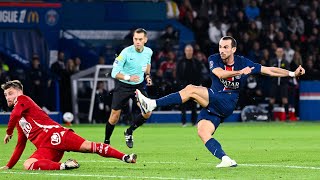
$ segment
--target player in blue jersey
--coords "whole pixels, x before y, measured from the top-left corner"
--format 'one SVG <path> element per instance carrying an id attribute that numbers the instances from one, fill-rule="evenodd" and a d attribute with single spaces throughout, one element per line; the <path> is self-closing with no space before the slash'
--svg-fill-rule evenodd
<path id="1" fill-rule="evenodd" d="M 121 114 L 121 110 L 127 103 L 130 98 L 135 99 L 135 90 L 138 89 L 146 95 L 144 88 L 144 80 L 146 80 L 148 86 L 152 85 L 152 82 L 150 74 L 151 64 L 151 57 L 153 52 L 149 47 L 144 46 L 147 41 L 147 31 L 141 28 L 139 28 L 134 31 L 133 38 L 133 45 L 127 47 L 123 49 L 118 57 L 114 60 L 111 76 L 116 79 L 116 82 L 112 100 L 111 113 L 108 121 L 106 124 L 105 134 L 105 138 L 104 142 L 107 144 L 110 144 L 110 138 L 114 129 L 115 124 L 118 122 Z M 143 113 L 139 115 L 131 122 L 131 126 L 124 132 L 126 143 L 129 148 L 133 148 L 133 131 L 144 123 L 150 116 L 151 112 Z"/>
<path id="2" fill-rule="evenodd" d="M 198 134 L 208 150 L 217 158 L 221 159 L 221 163 L 215 167 L 233 167 L 238 166 L 236 162 L 226 155 L 218 141 L 212 137 L 221 122 L 232 113 L 236 106 L 238 99 L 241 86 L 246 76 L 250 74 L 260 74 L 278 77 L 288 77 L 286 76 L 296 77 L 304 74 L 305 70 L 300 66 L 293 72 L 283 69 L 275 67 L 268 67 L 255 63 L 248 59 L 242 56 L 235 55 L 237 43 L 233 37 L 225 36 L 220 39 L 219 46 L 219 54 L 211 55 L 208 60 L 211 73 L 212 84 L 210 88 L 199 86 L 189 85 L 180 91 L 155 100 L 152 100 L 143 96 L 139 90 L 136 90 L 136 94 L 140 107 L 141 111 L 145 113 L 150 112 L 157 107 L 184 103 L 191 99 L 195 101 L 203 107 L 198 117 Z"/>

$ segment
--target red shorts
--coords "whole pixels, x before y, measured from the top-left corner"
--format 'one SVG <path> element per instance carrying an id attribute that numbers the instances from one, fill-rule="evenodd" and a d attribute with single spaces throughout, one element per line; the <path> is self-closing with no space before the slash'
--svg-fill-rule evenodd
<path id="1" fill-rule="evenodd" d="M 49 159 L 56 162 L 59 162 L 63 156 L 65 150 L 66 151 L 70 151 L 79 152 L 81 145 L 86 140 L 75 133 L 71 129 L 59 128 L 55 128 L 50 130 L 49 130 L 43 141 L 37 149 L 31 156 L 30 158 L 43 159 Z"/>

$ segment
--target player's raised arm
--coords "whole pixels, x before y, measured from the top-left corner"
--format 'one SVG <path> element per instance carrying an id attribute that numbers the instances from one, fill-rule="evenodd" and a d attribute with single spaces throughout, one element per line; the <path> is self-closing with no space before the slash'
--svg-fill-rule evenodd
<path id="1" fill-rule="evenodd" d="M 289 77 L 287 76 L 293 77 L 297 77 L 302 75 L 305 74 L 305 69 L 300 65 L 294 72 L 284 69 L 276 67 L 270 67 L 262 66 L 261 69 L 261 74 L 266 75 L 277 77 Z"/>
<path id="2" fill-rule="evenodd" d="M 18 140 L 16 146 L 12 155 L 9 161 L 6 166 L 3 167 L 3 169 L 10 169 L 17 163 L 21 156 L 25 148 L 27 140 L 26 136 L 23 133 L 21 128 L 19 127 L 17 127 L 18 131 Z"/>
<path id="3" fill-rule="evenodd" d="M 224 79 L 232 77 L 238 76 L 243 74 L 246 75 L 250 73 L 251 73 L 254 68 L 255 67 L 246 67 L 238 71 L 231 71 L 223 70 L 222 68 L 218 67 L 219 68 L 214 68 L 212 71 L 212 73 L 216 75 L 219 79 Z"/>

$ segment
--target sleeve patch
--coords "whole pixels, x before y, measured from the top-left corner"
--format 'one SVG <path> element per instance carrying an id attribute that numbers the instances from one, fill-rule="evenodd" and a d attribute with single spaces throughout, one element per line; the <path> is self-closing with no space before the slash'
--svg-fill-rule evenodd
<path id="1" fill-rule="evenodd" d="M 116 59 L 118 61 L 119 61 L 123 60 L 123 56 L 119 55 Z"/>

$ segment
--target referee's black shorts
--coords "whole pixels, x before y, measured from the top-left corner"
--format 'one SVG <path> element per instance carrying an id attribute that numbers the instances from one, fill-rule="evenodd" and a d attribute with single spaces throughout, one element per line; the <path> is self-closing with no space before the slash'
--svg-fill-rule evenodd
<path id="1" fill-rule="evenodd" d="M 118 80 L 115 80 L 115 86 L 112 99 L 112 103 L 111 108 L 114 110 L 119 110 L 123 108 L 131 97 L 133 101 L 135 105 L 136 104 L 135 91 L 137 89 L 139 89 L 143 95 L 144 94 L 147 98 L 147 94 L 144 88 L 144 86 L 145 86 L 143 82 L 139 84 L 135 85 L 127 84 L 122 82 Z"/>

